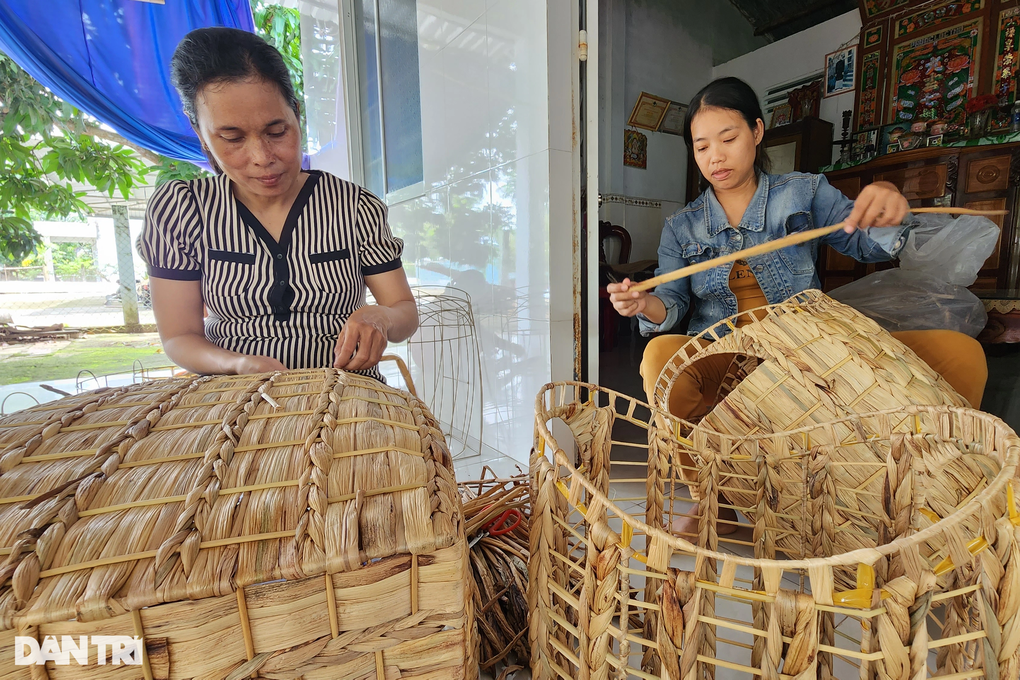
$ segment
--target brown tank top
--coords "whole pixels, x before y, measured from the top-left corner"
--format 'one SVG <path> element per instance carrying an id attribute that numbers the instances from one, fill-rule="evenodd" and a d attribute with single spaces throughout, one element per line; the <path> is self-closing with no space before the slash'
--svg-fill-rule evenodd
<path id="1" fill-rule="evenodd" d="M 738 313 L 759 307 L 767 305 L 768 301 L 748 263 L 744 260 L 737 260 L 733 266 L 729 278 L 728 284 L 731 291 L 737 297 Z M 750 319 L 742 319 L 737 323 L 738 327 L 750 323 Z"/>

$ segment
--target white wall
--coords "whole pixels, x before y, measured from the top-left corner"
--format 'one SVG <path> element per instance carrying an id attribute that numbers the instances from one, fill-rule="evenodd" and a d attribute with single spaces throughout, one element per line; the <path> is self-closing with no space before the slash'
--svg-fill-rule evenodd
<path id="1" fill-rule="evenodd" d="M 534 399 L 544 383 L 573 377 L 572 207 L 573 203 L 571 75 L 577 63 L 571 52 L 576 36 L 569 2 L 540 0 L 419 0 L 417 6 L 425 189 L 420 195 L 390 205 L 389 222 L 394 233 L 405 240 L 404 263 L 413 284 L 458 287 L 471 295 L 482 352 L 484 445 L 526 463 L 533 439 Z"/>
<path id="2" fill-rule="evenodd" d="M 820 71 L 823 67 L 825 55 L 836 50 L 841 45 L 857 37 L 862 26 L 859 12 L 855 10 L 717 66 L 713 70 L 713 78 L 734 76 L 745 80 L 762 96 L 769 87 Z M 839 139 L 842 125 L 842 110 L 853 109 L 855 96 L 853 92 L 822 99 L 820 107 L 820 118 L 833 123 L 834 140 Z M 835 159 L 839 153 L 838 147 L 833 147 Z"/>
<path id="3" fill-rule="evenodd" d="M 766 42 L 754 36 L 750 25 L 729 2 L 702 2 L 694 0 L 601 0 L 599 17 L 600 67 L 599 111 L 600 119 L 599 179 L 600 193 L 618 197 L 601 208 L 600 217 L 627 228 L 634 242 L 631 260 L 655 259 L 664 218 L 686 199 L 687 148 L 681 136 L 641 130 L 649 137 L 647 169 L 623 166 L 623 134 L 633 106 L 642 91 L 686 103 L 713 78 L 713 65 L 732 54 L 746 52 Z M 635 204 L 632 199 L 646 199 L 652 203 Z"/>

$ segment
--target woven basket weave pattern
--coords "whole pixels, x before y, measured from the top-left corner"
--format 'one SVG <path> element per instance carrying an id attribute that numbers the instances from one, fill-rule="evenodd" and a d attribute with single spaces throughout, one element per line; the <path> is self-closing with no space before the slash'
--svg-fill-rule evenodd
<path id="1" fill-rule="evenodd" d="M 735 355 L 720 391 L 718 404 L 693 430 L 689 452 L 697 463 L 705 460 L 705 450 L 719 454 L 717 432 L 742 437 L 737 450 L 719 459 L 722 471 L 731 473 L 720 490 L 733 507 L 755 519 L 760 485 L 755 435 L 832 423 L 853 414 L 875 412 L 911 404 L 966 406 L 965 400 L 913 352 L 863 314 L 816 291 L 807 291 L 780 304 L 754 311 L 758 321 L 737 328 L 735 316 L 708 329 L 699 338 L 713 340 L 705 349 L 695 340 L 681 348 L 662 370 L 655 387 L 655 406 L 668 411 L 668 394 L 681 374 L 698 361 L 715 353 Z M 834 546 L 843 552 L 873 544 L 877 533 L 890 529 L 881 524 L 883 487 L 880 473 L 886 461 L 885 452 L 866 442 L 869 435 L 889 437 L 889 423 L 883 423 L 881 432 L 868 432 L 857 446 L 831 447 L 851 436 L 848 423 L 817 429 L 815 437 L 800 448 L 824 447 L 838 489 L 834 504 Z M 950 444 L 923 443 L 930 485 L 914 490 L 918 501 L 940 517 L 997 472 L 997 468 L 974 456 L 963 456 Z M 770 471 L 779 500 L 777 547 L 791 557 L 819 554 L 800 536 L 811 532 L 811 510 L 802 504 L 804 478 L 801 469 L 780 465 Z M 697 480 L 698 468 L 691 468 L 688 477 Z"/>
<path id="2" fill-rule="evenodd" d="M 538 678 L 638 677 L 700 680 L 725 671 L 725 677 L 869 678 L 919 679 L 934 676 L 1016 678 L 1020 672 L 1020 517 L 1005 511 L 1020 457 L 1020 441 L 1006 425 L 990 415 L 959 407 L 909 405 L 782 433 L 722 436 L 704 449 L 676 433 L 692 426 L 611 390 L 578 383 L 549 384 L 538 397 L 535 455 L 532 460 L 533 501 L 529 593 L 533 677 Z M 843 447 L 858 447 L 863 433 L 871 450 L 881 452 L 884 463 L 873 472 L 884 490 L 871 543 L 848 552 L 840 549 L 837 507 L 848 494 L 834 473 Z M 735 482 L 733 468 L 753 445 L 757 492 L 750 535 L 718 536 L 719 491 Z M 991 470 L 963 499 L 940 506 L 941 516 L 915 498 L 947 460 L 978 458 Z M 685 482 L 677 473 L 679 451 L 692 448 L 702 451 L 698 535 L 689 542 L 663 530 L 677 515 Z M 777 560 L 785 528 L 781 521 L 791 510 L 811 519 L 788 553 L 820 556 Z M 635 469 L 646 473 L 644 497 L 619 497 L 609 482 L 636 481 Z M 780 485 L 799 476 L 800 508 L 780 508 Z M 573 447 L 551 434 L 556 420 L 569 426 Z M 637 499 L 646 511 L 642 519 L 620 506 Z M 716 614 L 720 597 L 741 613 Z M 833 429 L 853 435 L 822 445 Z"/>
<path id="3" fill-rule="evenodd" d="M 0 677 L 29 677 L 27 668 L 13 666 L 14 635 L 136 635 L 146 638 L 145 678 L 221 677 L 390 678 L 400 673 L 472 678 L 476 671 L 471 589 L 462 516 L 449 453 L 433 418 L 417 398 L 363 377 L 331 369 L 248 376 L 174 379 L 80 395 L 0 418 Z M 105 677 L 103 667 L 49 667 L 31 667 L 33 677 Z"/>

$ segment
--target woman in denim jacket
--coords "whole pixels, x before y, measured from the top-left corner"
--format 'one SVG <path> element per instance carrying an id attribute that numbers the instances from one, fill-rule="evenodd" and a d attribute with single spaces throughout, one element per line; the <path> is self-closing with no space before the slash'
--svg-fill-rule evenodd
<path id="1" fill-rule="evenodd" d="M 820 286 L 815 264 L 822 243 L 861 262 L 882 262 L 896 258 L 906 239 L 909 204 L 893 184 L 879 181 L 864 188 L 853 202 L 827 183 L 825 176 L 801 173 L 771 176 L 763 143 L 764 123 L 757 97 L 749 85 L 734 77 L 712 81 L 692 99 L 685 124 L 685 139 L 710 186 L 701 196 L 666 220 L 658 251 L 659 265 L 657 275 L 809 229 L 844 222 L 847 228 L 820 239 L 742 260 L 658 286 L 652 292 L 633 292 L 629 280 L 607 287 L 615 308 L 623 316 L 637 316 L 643 335 L 668 332 L 693 308 L 688 331 L 692 336 L 736 313 L 783 301 L 800 292 Z M 979 409 L 988 367 L 979 342 L 953 330 L 899 332 L 893 334 L 938 372 L 975 407 Z M 731 359 L 730 355 L 717 355 L 698 362 L 679 377 L 669 399 L 670 411 L 678 417 L 697 420 L 709 412 Z M 686 335 L 661 335 L 648 342 L 640 369 L 650 401 L 656 378 L 672 355 L 692 338 Z M 688 516 L 675 521 L 673 531 L 687 536 L 697 532 L 697 518 Z M 720 510 L 719 534 L 735 530 L 733 510 Z M 696 480 L 697 473 L 683 471 Z"/>

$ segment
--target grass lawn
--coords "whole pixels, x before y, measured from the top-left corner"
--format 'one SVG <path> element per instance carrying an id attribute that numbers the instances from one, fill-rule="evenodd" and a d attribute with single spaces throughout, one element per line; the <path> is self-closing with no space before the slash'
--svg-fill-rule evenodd
<path id="1" fill-rule="evenodd" d="M 171 363 L 162 350 L 158 335 L 154 334 L 115 334 L 91 335 L 84 339 L 79 340 L 13 344 L 0 348 L 0 385 L 74 378 L 84 369 L 90 370 L 97 376 L 114 373 L 130 373 L 134 362 L 138 360 L 146 367 L 166 366 Z"/>

